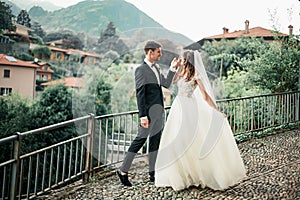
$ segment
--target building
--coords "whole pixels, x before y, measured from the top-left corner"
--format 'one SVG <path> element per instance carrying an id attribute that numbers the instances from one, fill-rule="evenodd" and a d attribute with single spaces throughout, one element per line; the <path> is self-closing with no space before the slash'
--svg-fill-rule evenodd
<path id="1" fill-rule="evenodd" d="M 96 64 L 96 63 L 101 61 L 102 57 L 101 55 L 93 53 L 87 52 L 82 51 L 77 49 L 65 49 L 54 46 L 47 46 L 50 50 L 51 52 L 49 60 L 51 61 L 62 62 L 76 62 L 85 64 L 89 65 L 92 64 Z M 34 49 L 37 45 L 31 45 L 30 50 Z M 40 59 L 44 59 L 46 58 L 42 58 L 37 55 L 35 55 L 33 56 Z"/>
<path id="2" fill-rule="evenodd" d="M 44 62 L 30 62 L 37 65 L 38 65 L 38 67 L 36 73 L 36 80 L 48 81 L 52 80 L 52 75 L 54 72 L 50 67 L 50 65 L 48 63 Z"/>
<path id="3" fill-rule="evenodd" d="M 35 97 L 36 77 L 36 73 L 39 66 L 33 63 L 26 62 L 4 54 L 0 54 L 0 95 L 6 96 L 12 93 L 17 93 L 24 97 L 28 97 L 33 99 Z"/>
<path id="4" fill-rule="evenodd" d="M 250 28 L 249 23 L 250 25 L 250 23 L 247 19 L 245 22 L 245 27 L 243 30 L 239 30 L 231 32 L 229 32 L 229 28 L 223 27 L 223 33 L 221 34 L 206 37 L 184 48 L 185 49 L 199 50 L 206 41 L 211 41 L 215 40 L 216 41 L 220 41 L 221 39 L 234 40 L 240 37 L 249 37 L 247 38 L 256 37 L 261 38 L 265 40 L 266 41 L 271 42 L 275 40 L 275 33 L 273 30 L 271 30 L 264 28 L 257 26 L 259 27 Z M 276 35 L 279 36 L 283 37 L 287 37 L 290 35 L 278 32 Z M 290 33 L 288 34 L 292 35 L 293 30 L 293 26 L 290 25 L 289 28 Z"/>
<path id="5" fill-rule="evenodd" d="M 83 78 L 73 77 L 66 77 L 61 79 L 60 79 L 47 82 L 40 84 L 43 86 L 48 86 L 57 84 L 62 83 L 64 84 L 64 86 L 73 88 L 77 90 L 81 90 L 79 89 L 82 88 L 84 83 L 84 79 Z"/>

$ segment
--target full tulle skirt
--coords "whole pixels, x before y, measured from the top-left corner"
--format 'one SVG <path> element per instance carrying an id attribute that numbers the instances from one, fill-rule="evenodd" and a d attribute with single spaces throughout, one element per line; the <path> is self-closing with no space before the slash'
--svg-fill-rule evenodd
<path id="1" fill-rule="evenodd" d="M 206 101 L 196 101 L 194 97 L 177 96 L 174 101 L 171 108 L 163 131 L 155 167 L 155 185 L 158 187 L 171 187 L 176 191 L 184 189 L 190 186 L 197 186 L 208 187 L 217 190 L 223 190 L 237 183 L 246 176 L 246 170 L 234 137 L 228 121 L 223 114 L 217 111 L 208 105 Z"/>

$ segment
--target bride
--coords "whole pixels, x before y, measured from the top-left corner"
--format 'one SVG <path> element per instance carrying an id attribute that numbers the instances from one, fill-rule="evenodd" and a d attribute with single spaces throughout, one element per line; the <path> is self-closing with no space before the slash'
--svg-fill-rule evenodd
<path id="1" fill-rule="evenodd" d="M 155 185 L 158 187 L 171 187 L 177 191 L 193 186 L 209 187 L 215 190 L 223 190 L 237 183 L 246 176 L 246 171 L 230 126 L 227 120 L 226 115 L 218 111 L 215 99 L 199 52 L 188 50 L 183 53 L 183 61 L 180 65 L 174 80 L 178 86 L 178 94 L 175 99 L 170 110 L 168 118 L 163 131 L 155 167 Z"/>

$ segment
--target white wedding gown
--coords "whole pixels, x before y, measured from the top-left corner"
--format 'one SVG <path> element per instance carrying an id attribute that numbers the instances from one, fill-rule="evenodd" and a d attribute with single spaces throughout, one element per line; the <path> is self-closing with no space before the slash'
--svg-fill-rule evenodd
<path id="1" fill-rule="evenodd" d="M 228 121 L 223 114 L 212 108 L 202 97 L 199 87 L 195 88 L 192 82 L 187 82 L 182 79 L 178 80 L 178 94 L 173 103 L 171 108 L 163 131 L 155 168 L 155 185 L 158 187 L 171 187 L 177 191 L 193 186 L 209 187 L 215 190 L 223 190 L 237 183 L 246 176 L 246 170 Z"/>

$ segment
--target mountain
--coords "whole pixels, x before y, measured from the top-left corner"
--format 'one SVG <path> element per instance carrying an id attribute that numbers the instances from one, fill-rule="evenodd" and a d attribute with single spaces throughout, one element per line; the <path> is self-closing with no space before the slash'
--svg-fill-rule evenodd
<path id="1" fill-rule="evenodd" d="M 0 1 L 4 2 L 11 7 L 12 14 L 16 16 L 20 13 L 21 9 L 21 8 L 11 1 L 7 0 L 2 0 Z"/>
<path id="2" fill-rule="evenodd" d="M 125 40 L 129 39 L 133 39 L 142 41 L 148 39 L 167 39 L 177 44 L 185 46 L 192 43 L 192 40 L 181 34 L 170 31 L 166 29 L 160 24 L 131 4 L 123 0 L 86 0 L 72 6 L 53 11 L 48 11 L 36 6 L 32 8 L 28 12 L 32 20 L 38 22 L 46 32 L 51 32 L 63 30 L 73 30 L 74 32 L 81 33 L 83 32 L 91 36 L 99 37 L 101 32 L 106 28 L 109 22 L 113 22 L 117 30 L 117 34 Z"/>
<path id="3" fill-rule="evenodd" d="M 55 5 L 45 0 L 44 1 L 30 0 L 10 0 L 10 2 L 18 6 L 19 7 L 28 11 L 31 7 L 35 6 L 39 6 L 43 8 L 45 10 L 52 11 L 60 9 L 61 7 Z"/>

